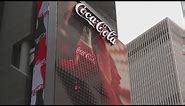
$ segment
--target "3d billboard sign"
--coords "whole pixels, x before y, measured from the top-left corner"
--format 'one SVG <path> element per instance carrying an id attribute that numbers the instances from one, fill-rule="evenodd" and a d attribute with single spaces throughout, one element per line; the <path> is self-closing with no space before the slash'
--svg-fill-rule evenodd
<path id="1" fill-rule="evenodd" d="M 60 1 L 57 5 L 57 21 L 56 50 L 55 87 L 55 104 L 62 104 L 85 105 L 97 105 L 95 104 L 104 105 L 114 105 L 131 104 L 129 79 L 128 70 L 127 52 L 126 48 L 117 38 L 116 32 L 111 29 L 106 23 L 101 20 L 87 8 L 84 4 L 73 1 Z"/>
<path id="2" fill-rule="evenodd" d="M 55 74 L 53 81 L 54 85 L 54 93 L 53 104 L 57 105 L 60 104 L 83 105 L 97 105 L 95 104 L 104 105 L 126 105 L 131 104 L 130 89 L 128 74 L 128 67 L 127 52 L 126 48 L 117 38 L 118 36 L 115 31 L 110 28 L 106 23 L 101 20 L 87 8 L 84 4 L 73 1 L 61 1 L 57 3 L 57 17 L 56 15 L 57 23 L 53 26 L 56 30 L 56 45 L 55 58 L 55 66 L 54 70 L 46 70 L 46 62 L 47 58 L 46 53 L 48 45 L 47 44 L 47 40 L 49 40 L 48 33 L 48 16 L 49 6 L 48 2 L 42 2 L 38 3 L 38 22 L 37 29 L 35 35 L 35 42 L 37 46 L 35 55 L 33 71 L 32 94 L 31 101 L 31 105 L 43 105 L 45 102 L 44 94 L 48 93 L 45 89 L 45 75 L 46 71 L 53 71 Z M 50 14 L 52 13 L 50 9 Z"/>

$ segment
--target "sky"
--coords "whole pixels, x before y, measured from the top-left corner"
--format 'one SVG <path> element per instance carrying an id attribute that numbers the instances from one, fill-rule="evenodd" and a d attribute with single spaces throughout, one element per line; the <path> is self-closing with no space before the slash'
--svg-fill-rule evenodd
<path id="1" fill-rule="evenodd" d="M 157 1 L 149 2 L 151 1 L 145 2 L 147 1 L 133 2 L 135 1 L 130 2 L 126 1 L 116 1 L 116 9 L 117 17 L 118 37 L 125 45 L 127 44 L 138 36 L 140 35 L 153 26 L 162 20 L 166 17 L 168 17 L 182 28 L 185 29 L 185 20 L 183 17 L 182 9 L 181 6 L 181 2 L 179 1 L 163 2 Z"/>

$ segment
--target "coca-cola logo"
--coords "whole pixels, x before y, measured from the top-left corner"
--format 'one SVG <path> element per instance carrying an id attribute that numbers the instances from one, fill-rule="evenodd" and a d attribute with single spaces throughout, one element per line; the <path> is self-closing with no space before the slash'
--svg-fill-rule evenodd
<path id="1" fill-rule="evenodd" d="M 108 42 L 112 45 L 114 45 L 118 37 L 116 32 L 109 27 L 106 23 L 102 21 L 89 10 L 84 4 L 80 3 L 78 3 L 75 7 L 76 12 L 80 17 L 84 19 L 94 28 L 98 31 L 101 36 L 106 38 Z"/>
<path id="2" fill-rule="evenodd" d="M 89 60 L 93 63 L 95 64 L 95 55 L 93 55 L 93 54 L 88 52 L 85 50 L 84 50 L 80 47 L 78 47 L 76 51 L 76 53 L 82 56 L 83 57 L 84 57 Z"/>

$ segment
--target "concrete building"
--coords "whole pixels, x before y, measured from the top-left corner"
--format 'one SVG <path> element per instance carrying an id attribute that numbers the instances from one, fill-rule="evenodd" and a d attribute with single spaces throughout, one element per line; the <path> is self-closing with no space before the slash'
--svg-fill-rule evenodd
<path id="1" fill-rule="evenodd" d="M 35 6 L 33 2 L 1 2 L 0 5 L 0 24 L 1 22 L 0 29 L 0 49 L 1 47 L 0 54 L 0 95 L 1 93 L 0 100 L 0 104 L 27 104 L 30 102 L 31 86 L 31 74 L 27 74 L 28 70 L 28 64 L 24 66 L 23 67 L 24 62 L 27 63 L 28 56 L 24 57 L 24 51 L 26 54 L 30 51 L 28 49 L 22 50 L 22 58 L 20 63 L 20 55 L 16 55 L 21 53 L 21 47 L 26 46 L 30 35 L 34 33 L 33 32 L 35 28 L 35 20 L 36 18 L 34 12 L 36 12 L 35 10 Z M 22 69 L 27 69 L 25 70 Z"/>
<path id="2" fill-rule="evenodd" d="M 185 31 L 173 22 L 168 18 L 166 18 L 154 26 L 126 45 L 128 50 L 128 55 L 129 67 L 131 86 L 131 100 L 133 105 L 154 105 L 161 104 L 159 105 L 185 104 L 185 77 L 184 79 L 185 73 L 185 57 L 183 54 L 183 42 L 185 35 Z"/>

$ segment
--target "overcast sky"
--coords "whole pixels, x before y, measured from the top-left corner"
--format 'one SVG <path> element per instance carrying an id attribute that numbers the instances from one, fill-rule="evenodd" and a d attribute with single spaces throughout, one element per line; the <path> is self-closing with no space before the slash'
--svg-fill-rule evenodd
<path id="1" fill-rule="evenodd" d="M 141 2 L 116 1 L 117 22 L 118 30 L 118 35 L 120 40 L 125 44 L 129 43 L 131 41 L 138 36 L 159 22 L 166 17 L 168 17 L 177 24 L 184 29 L 185 29 L 185 19 L 183 19 L 183 15 L 180 1 L 166 2 L 155 1 L 151 2 Z"/>

